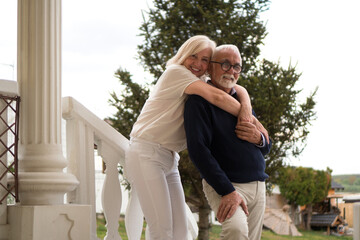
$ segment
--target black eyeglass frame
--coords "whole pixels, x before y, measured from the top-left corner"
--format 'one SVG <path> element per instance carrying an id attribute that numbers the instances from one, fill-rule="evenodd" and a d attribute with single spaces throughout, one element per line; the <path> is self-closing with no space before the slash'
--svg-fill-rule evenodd
<path id="1" fill-rule="evenodd" d="M 226 61 L 224 62 L 210 61 L 210 63 L 217 63 L 221 65 L 222 70 L 226 72 L 230 70 L 232 68 L 233 68 L 235 73 L 239 74 L 243 69 L 243 68 L 240 64 L 236 64 L 232 65 L 228 62 Z M 240 71 L 237 72 L 234 67 L 236 66 L 240 66 Z M 228 69 L 224 68 L 224 64 L 228 64 L 229 66 L 229 68 Z"/>

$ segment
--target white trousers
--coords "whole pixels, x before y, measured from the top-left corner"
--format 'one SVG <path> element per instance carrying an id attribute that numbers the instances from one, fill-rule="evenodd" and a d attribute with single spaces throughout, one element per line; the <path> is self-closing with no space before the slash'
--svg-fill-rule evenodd
<path id="1" fill-rule="evenodd" d="M 255 182 L 245 183 L 243 184 L 233 183 L 236 190 L 244 200 L 248 208 L 249 214 L 248 217 L 240 206 L 239 206 L 234 215 L 230 218 L 225 220 L 222 224 L 222 231 L 220 235 L 221 239 L 226 240 L 260 240 L 262 231 L 266 200 L 265 195 L 266 191 L 265 182 L 256 181 Z M 215 213 L 216 214 L 220 205 L 221 197 L 203 178 L 203 189 L 210 206 Z"/>
<path id="2" fill-rule="evenodd" d="M 125 167 L 126 175 L 131 184 L 132 190 L 137 192 L 142 210 L 149 228 L 150 240 L 182 240 L 187 239 L 187 224 L 185 198 L 178 169 L 179 154 L 164 148 L 157 144 L 137 139 L 131 139 L 128 151 L 127 149 L 125 160 L 126 162 Z"/>

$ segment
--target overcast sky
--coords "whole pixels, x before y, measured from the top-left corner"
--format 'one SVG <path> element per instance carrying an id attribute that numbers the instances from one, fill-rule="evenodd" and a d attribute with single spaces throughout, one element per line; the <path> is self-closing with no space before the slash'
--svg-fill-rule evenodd
<path id="1" fill-rule="evenodd" d="M 308 167 L 323 170 L 330 166 L 334 174 L 360 174 L 360 157 L 358 153 L 360 129 L 358 125 L 360 113 L 358 105 L 360 81 L 358 70 L 360 63 L 360 28 L 360 0 L 345 0 L 341 1 L 327 0 L 273 0 L 268 11 L 262 15 L 262 19 L 267 22 L 268 35 L 262 48 L 262 58 L 278 62 L 283 66 L 296 65 L 297 72 L 302 74 L 297 87 L 303 89 L 299 101 L 303 101 L 318 85 L 319 89 L 316 98 L 317 119 L 310 128 L 307 147 L 299 158 L 289 160 L 292 165 Z M 109 93 L 113 90 L 119 92 L 120 87 L 114 73 L 120 66 L 130 71 L 136 81 L 145 83 L 153 80 L 144 71 L 135 58 L 137 45 L 142 43 L 143 39 L 138 36 L 142 17 L 141 10 L 146 10 L 153 3 L 149 0 L 134 0 L 126 3 L 122 0 L 63 0 L 62 45 L 62 96 L 72 96 L 101 118 L 110 116 L 115 110 L 108 106 Z M 0 78 L 16 79 L 16 72 L 11 65 L 16 68 L 16 1 L 0 0 Z"/>

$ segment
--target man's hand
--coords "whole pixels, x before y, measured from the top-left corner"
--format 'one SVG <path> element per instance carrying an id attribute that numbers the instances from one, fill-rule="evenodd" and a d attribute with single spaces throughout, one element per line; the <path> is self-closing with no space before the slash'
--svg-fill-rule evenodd
<path id="1" fill-rule="evenodd" d="M 251 120 L 250 122 L 254 124 L 259 131 L 263 134 L 265 138 L 267 143 L 270 143 L 269 137 L 269 133 L 268 132 L 257 118 L 253 115 L 251 115 Z M 241 121 L 240 117 L 240 113 L 239 115 L 237 125 L 241 125 L 242 122 L 249 122 L 247 121 Z M 240 138 L 238 134 L 236 134 L 239 138 Z"/>
<path id="2" fill-rule="evenodd" d="M 268 144 L 270 143 L 269 138 L 269 136 L 268 132 L 263 126 L 259 120 L 255 117 L 253 117 L 253 122 L 257 128 L 264 136 Z"/>
<path id="3" fill-rule="evenodd" d="M 249 142 L 255 144 L 259 144 L 261 141 L 261 133 L 254 124 L 253 124 L 249 122 L 241 122 L 236 125 L 236 127 L 235 132 L 238 138 Z"/>
<path id="4" fill-rule="evenodd" d="M 247 216 L 249 214 L 248 211 L 247 207 L 244 201 L 239 194 L 235 191 L 232 192 L 222 197 L 219 208 L 217 214 L 217 218 L 220 223 L 224 222 L 227 219 L 233 216 L 239 206 L 241 206 Z"/>

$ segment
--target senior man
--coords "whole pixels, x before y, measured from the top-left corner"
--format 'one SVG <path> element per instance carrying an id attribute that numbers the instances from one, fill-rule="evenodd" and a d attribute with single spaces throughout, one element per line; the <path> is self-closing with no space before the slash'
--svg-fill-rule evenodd
<path id="1" fill-rule="evenodd" d="M 187 139 L 188 152 L 190 157 L 202 176 L 203 190 L 212 209 L 216 214 L 219 221 L 222 225 L 221 239 L 236 240 L 248 239 L 252 240 L 261 239 L 262 226 L 265 207 L 265 180 L 269 177 L 265 172 L 265 164 L 264 155 L 270 152 L 271 143 L 266 140 L 263 135 L 253 123 L 245 121 L 237 123 L 237 118 L 211 104 L 201 97 L 196 95 L 191 95 L 186 102 L 184 116 L 184 123 Z M 226 92 L 236 98 L 236 92 L 234 88 L 241 71 L 241 57 L 238 48 L 234 45 L 223 45 L 216 48 L 208 70 L 211 79 L 208 83 Z"/>

